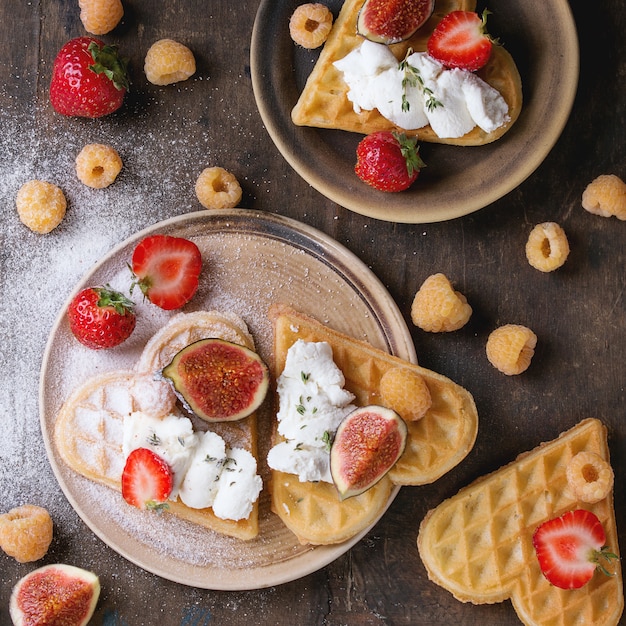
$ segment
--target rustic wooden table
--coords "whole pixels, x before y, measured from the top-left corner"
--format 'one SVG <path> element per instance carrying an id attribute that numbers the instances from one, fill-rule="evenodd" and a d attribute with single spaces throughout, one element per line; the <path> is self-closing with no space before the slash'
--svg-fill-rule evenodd
<path id="1" fill-rule="evenodd" d="M 124 0 L 126 15 L 118 29 L 104 38 L 118 44 L 131 59 L 133 87 L 121 112 L 99 121 L 60 118 L 49 105 L 48 88 L 53 58 L 66 39 L 83 34 L 76 0 L 0 1 L 0 199 L 3 225 L 0 234 L 0 340 L 0 489 L 3 511 L 28 501 L 48 507 L 56 524 L 54 542 L 42 563 L 67 562 L 97 571 L 103 588 L 93 623 L 107 626 L 233 624 L 514 624 L 519 622 L 509 602 L 490 606 L 463 605 L 428 580 L 415 546 L 418 524 L 428 510 L 475 478 L 494 469 L 591 415 L 607 424 L 616 479 L 615 504 L 622 549 L 626 544 L 626 428 L 624 418 L 626 374 L 625 223 L 591 215 L 581 208 L 581 191 L 596 175 L 612 172 L 626 179 L 625 139 L 626 135 L 626 12 L 620 0 L 571 1 L 581 47 L 579 88 L 569 123 L 544 162 L 522 185 L 492 205 L 460 219 L 424 225 L 396 224 L 364 217 L 331 203 L 300 178 L 286 163 L 265 130 L 255 104 L 250 73 L 250 40 L 258 2 L 181 0 L 159 3 Z M 244 190 L 242 206 L 289 216 L 326 232 L 361 258 L 384 283 L 407 321 L 422 365 L 450 377 L 472 391 L 480 414 L 480 430 L 474 449 L 462 464 L 431 486 L 403 488 L 385 516 L 362 541 L 330 565 L 297 581 L 252 591 L 230 592 L 196 589 L 164 580 L 125 560 L 96 537 L 78 517 L 59 488 L 46 457 L 38 416 L 39 369 L 45 344 L 56 315 L 79 278 L 116 243 L 156 221 L 201 209 L 192 190 L 198 171 L 215 163 L 234 171 Z M 428 335 L 410 324 L 410 306 L 416 290 L 429 273 L 446 273 L 475 308 L 470 323 L 457 333 Z M 48 236 L 36 236 L 18 222 L 13 199 L 22 183 L 31 178 L 43 178 L 62 186 L 70 202 L 64 224 Z M 518 377 L 503 377 L 485 360 L 484 345 L 491 328 L 506 322 L 526 323 L 539 335 L 538 348 L 529 371 Z M 197 56 L 198 72 L 191 80 L 165 89 L 148 84 L 142 71 L 143 58 L 150 43 L 165 36 L 187 43 Z M 74 178 L 73 160 L 82 145 L 96 141 L 112 143 L 122 155 L 126 169 L 106 195 L 91 193 Z M 542 275 L 527 264 L 523 248 L 532 225 L 545 221 L 558 221 L 568 233 L 572 251 L 566 265 L 555 273 Z M 0 553 L 0 623 L 9 624 L 9 593 L 18 579 L 34 568 Z"/>

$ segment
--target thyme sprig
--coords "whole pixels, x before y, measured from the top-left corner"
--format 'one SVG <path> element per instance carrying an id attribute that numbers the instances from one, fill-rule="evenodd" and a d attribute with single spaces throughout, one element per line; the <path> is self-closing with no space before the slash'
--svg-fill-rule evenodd
<path id="1" fill-rule="evenodd" d="M 413 52 L 413 48 L 409 48 L 404 58 L 399 64 L 399 70 L 403 73 L 402 84 L 402 100 L 401 107 L 403 112 L 408 112 L 410 109 L 410 104 L 407 94 L 408 87 L 418 87 L 422 92 L 425 99 L 425 105 L 429 112 L 432 112 L 434 109 L 443 105 L 441 101 L 437 99 L 433 91 L 425 85 L 424 81 L 419 69 L 409 63 L 408 58 Z"/>

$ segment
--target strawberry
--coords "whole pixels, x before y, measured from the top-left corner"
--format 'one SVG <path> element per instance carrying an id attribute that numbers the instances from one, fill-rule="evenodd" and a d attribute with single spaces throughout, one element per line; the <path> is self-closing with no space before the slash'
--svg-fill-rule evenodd
<path id="1" fill-rule="evenodd" d="M 592 577 L 595 570 L 599 569 L 606 574 L 610 573 L 600 564 L 601 559 L 611 560 L 618 557 L 609 551 L 605 545 L 606 537 L 601 523 L 595 514 L 582 508 L 565 513 L 560 517 L 549 520 L 538 527 L 533 536 L 533 542 L 541 570 L 549 582 L 558 587 L 565 589 L 575 589 L 584 586 Z"/>
<path id="2" fill-rule="evenodd" d="M 122 475 L 122 494 L 126 502 L 140 509 L 160 510 L 167 507 L 166 501 L 173 489 L 173 473 L 167 462 L 151 450 L 146 448 L 137 448 L 128 455 Z"/>
<path id="3" fill-rule="evenodd" d="M 473 71 L 477 70 L 484 66 L 490 58 L 493 41 L 485 29 L 488 12 L 486 9 L 481 16 L 474 12 L 460 10 L 449 13 L 442 19 L 428 39 L 427 48 L 428 54 L 449 68 L 458 68 Z"/>
<path id="4" fill-rule="evenodd" d="M 105 349 L 114 347 L 120 344 L 130 336 L 136 326 L 136 316 L 133 310 L 134 303 L 119 293 L 107 287 L 91 287 L 84 289 L 75 296 L 68 307 L 68 315 L 70 328 L 75 337 L 84 345 L 92 349 Z"/>
<path id="5" fill-rule="evenodd" d="M 131 268 L 134 280 L 133 286 L 138 285 L 144 295 L 149 301 L 163 309 L 170 310 L 182 307 L 197 291 L 202 262 L 201 254 L 196 244 L 186 239 L 164 235 L 152 235 L 142 240 L 133 251 Z"/>
<path id="6" fill-rule="evenodd" d="M 355 166 L 355 171 L 359 178 L 376 189 L 387 192 L 397 192 L 407 189 L 417 177 L 421 168 L 425 166 L 419 155 L 419 150 L 415 138 L 409 138 L 404 135 L 389 131 L 377 131 L 365 137 L 357 146 L 357 162 Z"/>
<path id="7" fill-rule="evenodd" d="M 357 33 L 366 38 L 379 43 L 390 44 L 399 42 L 409 38 L 426 22 L 433 12 L 435 4 L 434 0 L 366 0 L 359 12 L 357 23 Z"/>
<path id="8" fill-rule="evenodd" d="M 63 115 L 96 118 L 112 113 L 121 107 L 126 92 L 129 86 L 126 61 L 118 56 L 116 47 L 107 45 L 101 41 L 92 37 L 85 36 L 70 40 L 62 47 L 54 61 L 50 89 L 50 100 L 55 110 Z"/>

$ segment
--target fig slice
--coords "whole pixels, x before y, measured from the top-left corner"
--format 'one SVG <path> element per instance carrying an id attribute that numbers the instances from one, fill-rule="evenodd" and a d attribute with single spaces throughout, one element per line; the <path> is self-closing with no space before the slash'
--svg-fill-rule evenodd
<path id="1" fill-rule="evenodd" d="M 409 39 L 429 18 L 434 10 L 435 0 L 366 0 L 359 12 L 357 20 L 357 33 L 362 36 L 374 42 L 388 45 Z"/>
<path id="2" fill-rule="evenodd" d="M 269 370 L 257 353 L 243 346 L 216 338 L 209 338 L 197 341 L 180 350 L 161 372 L 162 376 L 171 382 L 177 395 L 187 410 L 204 420 L 210 422 L 239 420 L 253 413 L 263 402 L 269 387 Z"/>
<path id="3" fill-rule="evenodd" d="M 343 419 L 336 432 L 330 451 L 330 467 L 332 478 L 342 500 L 362 493 L 377 483 L 393 466 L 402 454 L 405 448 L 407 436 L 407 426 L 403 419 L 393 410 L 381 406 L 371 405 L 356 409 Z"/>
<path id="4" fill-rule="evenodd" d="M 45 625 L 63 624 L 65 626 L 85 626 L 93 615 L 100 593 L 99 578 L 94 573 L 74 566 L 63 564 L 52 564 L 36 569 L 19 580 L 13 589 L 10 600 L 9 610 L 14 626 Z"/>

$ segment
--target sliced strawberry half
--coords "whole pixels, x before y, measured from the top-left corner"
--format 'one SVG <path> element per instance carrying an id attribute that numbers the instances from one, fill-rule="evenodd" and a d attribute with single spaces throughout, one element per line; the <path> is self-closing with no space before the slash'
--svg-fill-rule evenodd
<path id="1" fill-rule="evenodd" d="M 167 462 L 151 450 L 146 448 L 137 448 L 128 455 L 122 475 L 122 494 L 126 502 L 140 509 L 158 510 L 167 507 L 166 502 L 173 488 L 173 473 Z"/>
<path id="2" fill-rule="evenodd" d="M 138 285 L 144 295 L 149 301 L 163 309 L 168 310 L 180 308 L 191 299 L 197 290 L 202 263 L 201 254 L 196 244 L 187 239 L 165 235 L 152 235 L 142 240 L 133 251 L 131 268 L 134 276 L 134 284 Z"/>
<path id="3" fill-rule="evenodd" d="M 488 62 L 494 41 L 486 31 L 486 20 L 489 12 L 485 10 L 481 16 L 474 12 L 458 10 L 447 14 L 439 23 L 429 38 L 427 48 L 429 55 L 439 61 L 447 67 L 463 69 L 473 71 L 480 69 Z"/>
<path id="4" fill-rule="evenodd" d="M 592 577 L 596 568 L 609 575 L 601 561 L 609 562 L 618 557 L 605 546 L 606 536 L 601 523 L 595 514 L 582 508 L 565 513 L 560 517 L 547 521 L 537 528 L 533 536 L 533 543 L 542 572 L 549 582 L 562 589 L 575 589 L 584 586 Z"/>

